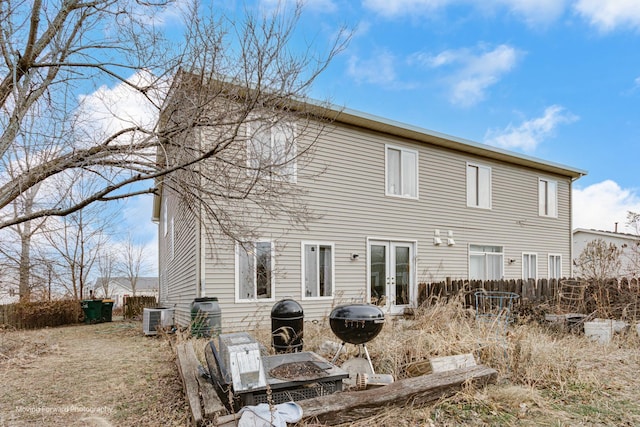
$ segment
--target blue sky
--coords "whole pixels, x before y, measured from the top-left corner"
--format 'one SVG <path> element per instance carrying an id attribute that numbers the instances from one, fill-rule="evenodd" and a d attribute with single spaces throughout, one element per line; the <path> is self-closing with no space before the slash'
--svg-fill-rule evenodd
<path id="1" fill-rule="evenodd" d="M 625 227 L 627 210 L 640 212 L 640 192 L 635 164 L 639 157 L 640 111 L 640 1 L 636 0 L 418 0 L 307 0 L 294 43 L 300 47 L 312 41 L 312 49 L 325 51 L 342 24 L 354 30 L 350 43 L 317 81 L 309 96 L 338 105 L 478 142 L 485 143 L 587 171 L 588 175 L 574 183 L 574 227 L 613 230 L 617 221 L 619 231 L 632 231 Z M 126 201 L 122 225 L 150 248 L 150 262 L 156 264 L 157 228 L 150 220 L 152 202 L 149 196 Z M 247 0 L 250 7 L 273 8 L 278 0 Z M 244 7 L 240 1 L 217 3 L 231 13 Z M 176 31 L 176 15 L 165 22 L 168 33 Z M 288 7 L 293 7 L 293 0 L 284 0 Z"/>

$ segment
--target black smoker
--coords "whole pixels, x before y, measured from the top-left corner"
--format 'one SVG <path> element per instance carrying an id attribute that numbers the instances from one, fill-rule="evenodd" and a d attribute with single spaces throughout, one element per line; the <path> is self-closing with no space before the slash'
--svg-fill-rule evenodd
<path id="1" fill-rule="evenodd" d="M 299 303 L 291 299 L 283 299 L 272 306 L 271 314 L 272 334 L 272 346 L 277 353 L 289 353 L 302 351 L 303 347 L 303 309 Z"/>

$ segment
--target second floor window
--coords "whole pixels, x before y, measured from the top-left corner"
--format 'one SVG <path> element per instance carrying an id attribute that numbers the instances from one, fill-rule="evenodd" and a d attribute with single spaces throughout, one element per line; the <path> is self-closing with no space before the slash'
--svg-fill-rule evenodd
<path id="1" fill-rule="evenodd" d="M 539 216 L 557 217 L 557 183 L 558 182 L 541 178 L 539 181 Z"/>
<path id="2" fill-rule="evenodd" d="M 476 207 L 490 209 L 491 207 L 491 167 L 468 163 L 467 166 L 467 206 L 472 207 Z"/>
<path id="3" fill-rule="evenodd" d="M 418 155 L 417 151 L 393 146 L 386 146 L 386 194 L 396 196 L 410 198 L 418 198 Z"/>
<path id="4" fill-rule="evenodd" d="M 270 178 L 276 180 L 292 182 L 296 182 L 296 148 L 293 125 L 286 123 L 272 123 L 259 121 L 248 124 L 249 136 L 247 143 L 247 165 L 250 175 L 265 178 Z"/>

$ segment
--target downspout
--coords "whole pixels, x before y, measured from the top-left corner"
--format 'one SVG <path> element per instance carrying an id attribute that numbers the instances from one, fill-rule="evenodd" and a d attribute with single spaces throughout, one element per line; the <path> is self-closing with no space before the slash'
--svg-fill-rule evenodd
<path id="1" fill-rule="evenodd" d="M 196 220 L 196 226 L 197 252 L 196 256 L 197 268 L 197 283 L 198 289 L 196 293 L 201 297 L 206 297 L 206 249 L 205 245 L 206 241 L 204 234 L 205 233 L 203 223 L 204 208 L 203 205 L 202 198 L 198 196 L 198 214 Z M 199 135 L 199 144 L 202 144 L 203 139 L 201 133 Z M 202 188 L 202 175 L 199 173 L 200 181 L 200 188 Z M 200 168 L 201 164 L 199 163 L 196 167 Z M 201 189 L 197 189 L 198 192 Z"/>

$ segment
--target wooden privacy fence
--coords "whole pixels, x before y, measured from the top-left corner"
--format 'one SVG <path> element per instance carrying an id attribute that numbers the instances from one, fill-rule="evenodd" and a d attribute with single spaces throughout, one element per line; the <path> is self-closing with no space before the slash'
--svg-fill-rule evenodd
<path id="1" fill-rule="evenodd" d="M 130 319 L 136 317 L 141 316 L 144 308 L 152 308 L 157 307 L 157 302 L 155 296 L 125 296 L 123 302 L 123 312 L 124 318 Z"/>
<path id="2" fill-rule="evenodd" d="M 521 279 L 484 281 L 480 280 L 455 280 L 447 279 L 446 281 L 429 283 L 420 283 L 418 299 L 419 304 L 429 304 L 436 300 L 448 299 L 461 294 L 464 296 L 465 302 L 468 306 L 473 306 L 474 302 L 474 293 L 479 290 L 506 292 L 514 293 L 519 295 L 521 300 L 529 301 L 538 303 L 557 302 L 558 292 L 561 280 L 571 280 L 569 279 L 542 279 L 536 280 L 532 279 L 526 280 Z"/>
<path id="3" fill-rule="evenodd" d="M 560 279 L 498 280 L 492 281 L 456 280 L 448 279 L 442 282 L 420 283 L 418 299 L 419 304 L 430 304 L 439 300 L 444 300 L 461 295 L 467 307 L 475 307 L 475 292 L 479 290 L 516 293 L 519 297 L 515 304 L 549 305 L 559 312 L 571 312 L 589 314 L 599 317 L 609 317 L 633 320 L 640 318 L 640 280 L 635 278 L 625 278 L 587 281 L 578 279 L 564 278 Z"/>
<path id="4" fill-rule="evenodd" d="M 0 305 L 0 325 L 6 326 L 18 329 L 32 329 L 59 326 L 69 324 L 78 323 L 82 312 L 79 300 L 57 300 L 55 301 L 44 301 L 26 302 L 4 305 Z"/>

